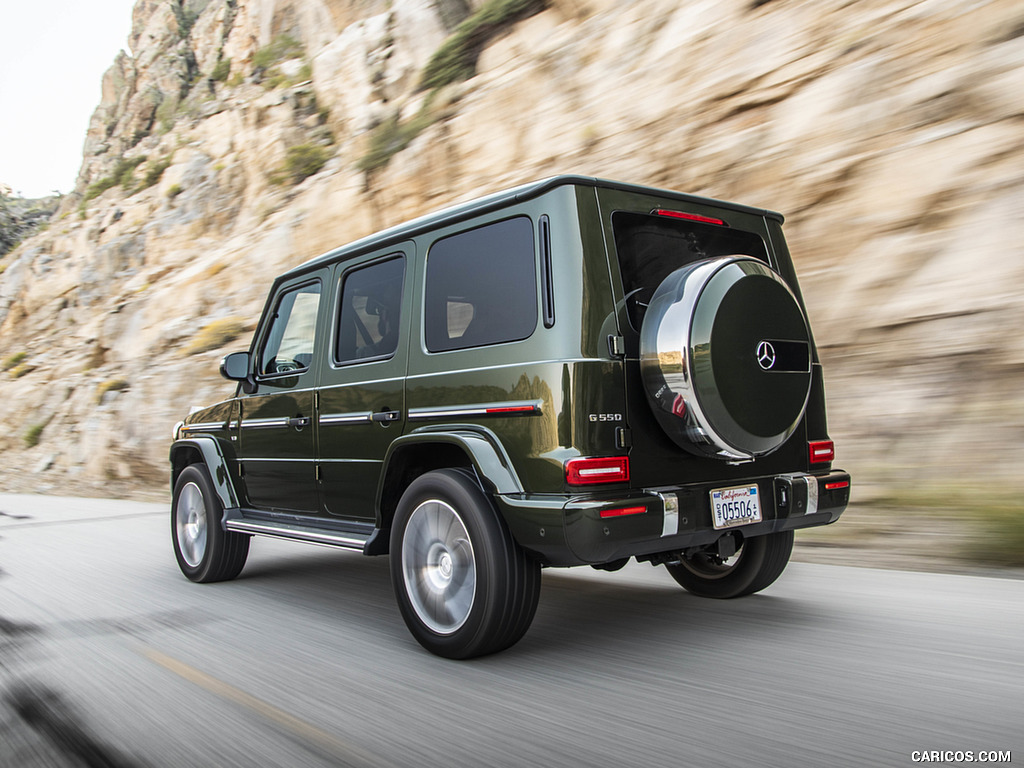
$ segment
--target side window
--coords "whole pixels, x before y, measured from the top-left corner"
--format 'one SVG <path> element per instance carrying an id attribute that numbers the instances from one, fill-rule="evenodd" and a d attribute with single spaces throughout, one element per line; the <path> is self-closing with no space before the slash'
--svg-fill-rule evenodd
<path id="1" fill-rule="evenodd" d="M 264 375 L 298 372 L 308 369 L 312 361 L 321 288 L 319 283 L 311 283 L 285 293 L 281 296 L 259 357 L 258 372 Z"/>
<path id="2" fill-rule="evenodd" d="M 400 313 L 405 267 L 405 257 L 400 256 L 347 272 L 343 280 L 335 360 L 339 364 L 390 357 L 397 349 L 400 326 Z"/>
<path id="3" fill-rule="evenodd" d="M 427 350 L 437 352 L 521 340 L 532 335 L 537 323 L 537 292 L 533 225 L 528 217 L 517 217 L 437 240 L 429 251 L 426 268 L 424 329 Z"/>

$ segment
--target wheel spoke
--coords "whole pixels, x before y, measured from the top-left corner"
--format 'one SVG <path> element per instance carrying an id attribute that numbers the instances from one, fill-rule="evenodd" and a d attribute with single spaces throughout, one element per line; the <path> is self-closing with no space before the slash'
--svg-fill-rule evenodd
<path id="1" fill-rule="evenodd" d="M 458 630 L 467 620 L 473 605 L 476 589 L 475 566 L 472 545 L 464 524 L 454 508 L 441 500 L 428 500 L 419 505 L 413 512 L 406 526 L 402 543 L 402 570 L 407 594 L 417 615 L 425 625 L 438 634 L 450 634 Z"/>
<path id="2" fill-rule="evenodd" d="M 187 483 L 179 495 L 175 509 L 175 531 L 179 549 L 183 558 L 188 565 L 194 568 L 199 566 L 205 555 L 207 544 L 207 519 L 205 502 L 201 489 L 194 483 Z"/>

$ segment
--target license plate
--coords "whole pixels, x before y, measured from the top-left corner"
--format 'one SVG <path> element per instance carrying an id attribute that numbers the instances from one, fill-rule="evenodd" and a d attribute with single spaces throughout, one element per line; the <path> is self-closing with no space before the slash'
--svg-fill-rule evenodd
<path id="1" fill-rule="evenodd" d="M 759 499 L 758 487 L 755 485 L 714 490 L 710 492 L 713 521 L 713 528 L 718 529 L 724 529 L 762 521 L 762 515 Z"/>

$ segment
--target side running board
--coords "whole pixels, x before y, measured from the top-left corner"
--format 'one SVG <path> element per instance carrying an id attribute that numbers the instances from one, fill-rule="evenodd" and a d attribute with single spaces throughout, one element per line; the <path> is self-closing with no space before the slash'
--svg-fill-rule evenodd
<path id="1" fill-rule="evenodd" d="M 248 519 L 228 518 L 224 523 L 227 530 L 239 533 L 277 538 L 363 552 L 373 534 L 365 534 L 317 529 L 285 522 Z"/>

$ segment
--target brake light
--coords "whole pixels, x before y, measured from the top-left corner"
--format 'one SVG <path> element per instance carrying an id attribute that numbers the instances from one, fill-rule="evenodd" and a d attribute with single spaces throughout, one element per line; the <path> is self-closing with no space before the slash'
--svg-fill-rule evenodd
<path id="1" fill-rule="evenodd" d="M 829 463 L 833 461 L 835 456 L 834 443 L 829 439 L 824 441 L 813 441 L 808 443 L 809 453 L 809 460 L 811 464 Z"/>
<path id="2" fill-rule="evenodd" d="M 702 215 L 664 209 L 657 209 L 652 212 L 656 215 L 681 219 L 703 223 L 713 224 L 723 226 L 728 226 L 723 220 Z"/>
<path id="3" fill-rule="evenodd" d="M 603 510 L 599 513 L 601 518 L 609 518 L 634 515 L 645 513 L 647 510 L 646 506 L 634 506 L 631 507 Z"/>
<path id="4" fill-rule="evenodd" d="M 585 458 L 572 459 L 565 464 L 565 470 L 566 482 L 571 485 L 583 485 L 625 482 L 629 480 L 629 468 L 628 457 L 619 457 Z"/>

